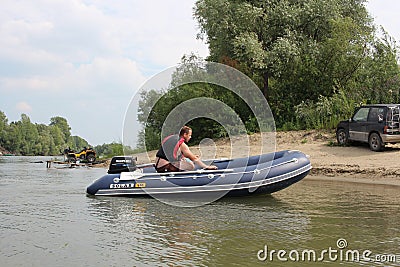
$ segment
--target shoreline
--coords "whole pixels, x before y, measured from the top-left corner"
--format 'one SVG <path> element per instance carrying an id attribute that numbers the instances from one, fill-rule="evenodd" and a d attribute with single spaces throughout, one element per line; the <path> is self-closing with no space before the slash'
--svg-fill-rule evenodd
<path id="1" fill-rule="evenodd" d="M 310 173 L 305 179 L 310 180 L 333 181 L 370 184 L 393 186 L 400 186 L 400 144 L 392 145 L 387 145 L 386 151 L 380 152 L 374 152 L 370 150 L 367 144 L 360 144 L 346 147 L 336 145 L 335 131 L 317 130 L 303 130 L 301 131 L 280 131 L 276 132 L 275 141 L 276 139 L 275 151 L 286 150 L 299 150 L 309 156 L 313 168 Z M 229 139 L 221 139 L 207 145 L 195 146 L 190 147 L 193 153 L 201 155 L 202 158 L 231 158 L 230 154 L 232 149 Z M 251 147 L 250 151 L 250 155 L 255 155 L 259 154 L 257 147 L 261 140 L 261 134 L 254 134 L 249 137 Z M 148 151 L 149 160 L 146 153 L 135 154 L 138 158 L 138 164 L 149 163 L 155 158 L 156 151 Z"/>
<path id="2" fill-rule="evenodd" d="M 297 149 L 310 156 L 310 160 L 313 167 L 310 173 L 305 179 L 311 180 L 332 181 L 368 184 L 390 186 L 400 186 L 400 145 L 387 145 L 385 151 L 381 152 L 374 152 L 370 150 L 368 144 L 355 144 L 351 146 L 337 146 L 335 133 L 334 131 L 312 130 L 310 131 L 277 132 L 277 150 L 290 149 Z M 289 142 L 283 142 L 283 140 L 292 140 Z"/>
<path id="3" fill-rule="evenodd" d="M 346 183 L 374 185 L 385 186 L 391 186 L 398 187 L 400 190 L 400 178 L 398 177 L 372 178 L 364 176 L 351 176 L 353 177 L 345 176 L 336 176 L 334 177 L 311 173 L 305 177 L 304 180 L 315 181 L 341 182 Z"/>

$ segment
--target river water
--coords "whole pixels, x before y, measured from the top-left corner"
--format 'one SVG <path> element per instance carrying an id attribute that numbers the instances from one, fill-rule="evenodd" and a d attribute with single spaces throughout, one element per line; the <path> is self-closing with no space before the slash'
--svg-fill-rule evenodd
<path id="1" fill-rule="evenodd" d="M 150 198 L 132 198 L 112 197 L 94 198 L 85 196 L 85 187 L 105 173 L 105 168 L 46 169 L 46 163 L 32 163 L 49 159 L 45 157 L 0 157 L 0 266 L 340 266 L 400 266 L 400 187 L 370 185 L 325 181 L 303 180 L 289 188 L 271 195 L 237 198 L 226 198 L 210 204 L 195 208 L 184 208 L 171 206 Z"/>

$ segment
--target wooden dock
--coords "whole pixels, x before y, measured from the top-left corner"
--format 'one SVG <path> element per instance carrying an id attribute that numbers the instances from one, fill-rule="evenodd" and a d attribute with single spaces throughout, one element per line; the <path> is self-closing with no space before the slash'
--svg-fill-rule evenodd
<path id="1" fill-rule="evenodd" d="M 58 166 L 64 165 L 63 168 L 71 168 L 83 166 L 89 166 L 93 164 L 89 163 L 80 163 L 72 162 L 60 161 L 48 160 L 50 161 L 46 161 L 46 166 L 47 168 L 51 168 L 53 166 L 51 165 Z"/>
<path id="2" fill-rule="evenodd" d="M 97 165 L 105 163 L 103 162 L 93 162 L 95 163 L 81 162 L 79 161 L 75 162 L 59 161 L 53 160 L 50 160 L 46 161 L 46 168 L 50 168 L 53 166 L 59 166 L 63 168 L 67 168 L 84 167 L 91 167 Z"/>

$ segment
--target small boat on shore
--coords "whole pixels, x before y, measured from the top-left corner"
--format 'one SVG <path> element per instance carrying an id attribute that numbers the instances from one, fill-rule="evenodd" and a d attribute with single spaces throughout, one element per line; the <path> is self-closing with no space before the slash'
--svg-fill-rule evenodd
<path id="1" fill-rule="evenodd" d="M 212 163 L 217 166 L 219 170 L 209 170 L 199 169 L 192 171 L 157 173 L 152 164 L 136 166 L 135 161 L 132 157 L 120 156 L 112 159 L 108 173 L 95 181 L 87 187 L 87 194 L 94 196 L 126 196 L 130 197 L 145 196 L 161 197 L 174 195 L 185 196 L 190 196 L 214 193 L 230 196 L 240 196 L 264 193 L 272 193 L 283 189 L 301 180 L 309 173 L 312 168 L 308 156 L 299 151 L 286 150 L 273 153 L 234 159 L 221 159 L 213 160 Z"/>

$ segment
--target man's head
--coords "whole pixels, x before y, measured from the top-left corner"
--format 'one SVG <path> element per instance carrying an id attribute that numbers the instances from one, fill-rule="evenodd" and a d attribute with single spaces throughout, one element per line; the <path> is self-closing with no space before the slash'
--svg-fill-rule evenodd
<path id="1" fill-rule="evenodd" d="M 190 139 L 192 135 L 192 130 L 191 128 L 187 126 L 183 126 L 180 131 L 179 136 L 184 138 L 186 143 L 187 142 L 190 140 Z"/>

